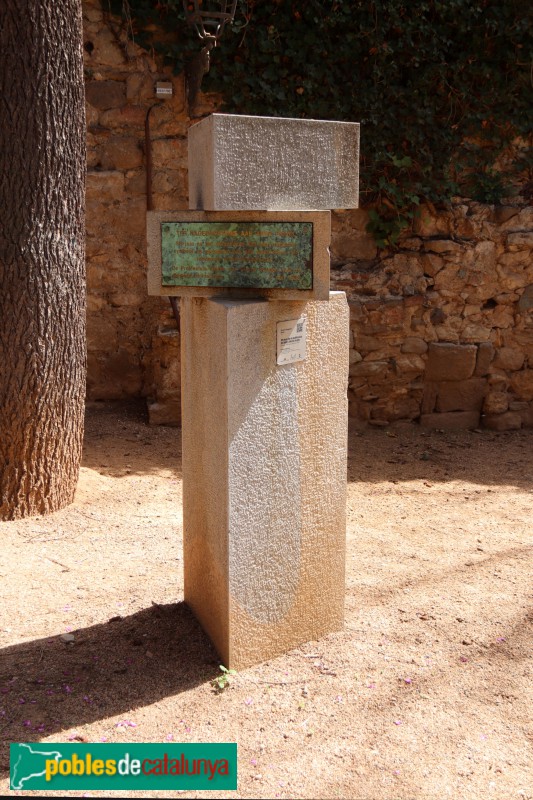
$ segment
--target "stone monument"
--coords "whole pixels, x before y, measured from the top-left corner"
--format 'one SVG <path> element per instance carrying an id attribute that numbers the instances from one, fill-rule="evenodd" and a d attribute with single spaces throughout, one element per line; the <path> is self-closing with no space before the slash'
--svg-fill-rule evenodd
<path id="1" fill-rule="evenodd" d="M 267 659 L 344 626 L 344 598 L 349 316 L 345 294 L 329 291 L 330 211 L 325 209 L 357 206 L 359 125 L 351 123 L 214 115 L 191 127 L 189 134 L 190 212 L 148 212 L 149 293 L 181 295 L 183 484 L 185 599 L 213 641 L 225 666 L 238 669 Z"/>

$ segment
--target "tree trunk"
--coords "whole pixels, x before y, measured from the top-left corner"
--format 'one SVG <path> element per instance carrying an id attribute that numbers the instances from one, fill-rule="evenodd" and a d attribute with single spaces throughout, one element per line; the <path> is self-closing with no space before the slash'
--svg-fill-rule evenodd
<path id="1" fill-rule="evenodd" d="M 0 0 L 0 520 L 53 512 L 72 501 L 78 477 L 82 446 L 85 385 L 85 277 L 84 236 L 85 116 L 83 76 L 81 0 Z"/>

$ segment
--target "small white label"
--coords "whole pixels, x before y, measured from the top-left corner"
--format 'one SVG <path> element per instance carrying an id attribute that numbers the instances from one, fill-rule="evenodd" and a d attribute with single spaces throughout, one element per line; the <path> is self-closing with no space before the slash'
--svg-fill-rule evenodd
<path id="1" fill-rule="evenodd" d="M 307 318 L 303 316 L 298 319 L 283 321 L 277 323 L 277 364 L 280 365 L 298 362 L 306 359 L 306 332 Z"/>
<path id="2" fill-rule="evenodd" d="M 173 92 L 173 87 L 172 83 L 168 82 L 157 82 L 156 85 L 156 97 L 165 96 L 172 96 Z"/>

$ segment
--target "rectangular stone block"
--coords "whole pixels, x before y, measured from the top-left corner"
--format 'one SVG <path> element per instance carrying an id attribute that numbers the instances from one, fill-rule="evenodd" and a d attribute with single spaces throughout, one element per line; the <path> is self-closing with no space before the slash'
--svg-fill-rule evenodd
<path id="1" fill-rule="evenodd" d="M 485 378 L 474 377 L 463 381 L 446 381 L 438 384 L 438 392 L 436 408 L 437 412 L 472 411 L 481 411 L 484 399 L 487 389 L 487 382 Z"/>
<path id="2" fill-rule="evenodd" d="M 459 411 L 455 412 L 422 414 L 420 418 L 420 424 L 422 427 L 446 430 L 456 430 L 473 429 L 478 427 L 480 422 L 480 413 L 475 411 Z"/>
<path id="3" fill-rule="evenodd" d="M 253 209 L 260 210 L 357 208 L 359 175 L 359 123 L 218 114 L 213 114 L 189 128 L 189 205 L 191 209 L 221 210 L 226 209 Z"/>
<path id="4" fill-rule="evenodd" d="M 349 339 L 349 311 L 344 293 L 334 292 L 328 302 L 247 301 L 224 298 L 183 298 L 181 302 L 182 335 L 183 483 L 185 599 L 212 640 L 225 666 L 242 669 L 343 627 L 346 513 L 347 393 Z M 297 362 L 277 365 L 277 323 L 306 318 L 305 359 Z"/>
<path id="5" fill-rule="evenodd" d="M 429 343 L 428 358 L 425 376 L 426 381 L 453 381 L 466 380 L 473 375 L 476 364 L 477 346 L 473 344 L 464 345 L 449 343 Z"/>
<path id="6" fill-rule="evenodd" d="M 241 211 L 180 211 L 172 212 L 150 211 L 147 216 L 148 291 L 152 295 L 259 297 L 288 300 L 329 299 L 330 261 L 329 251 L 331 224 L 329 211 L 302 212 L 296 211 L 275 212 Z"/>

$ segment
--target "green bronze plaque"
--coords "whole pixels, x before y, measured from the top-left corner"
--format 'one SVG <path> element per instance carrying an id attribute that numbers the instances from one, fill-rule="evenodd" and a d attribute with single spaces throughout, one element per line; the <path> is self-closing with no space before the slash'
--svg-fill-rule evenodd
<path id="1" fill-rule="evenodd" d="M 171 286 L 310 290 L 313 286 L 312 260 L 313 256 L 313 222 L 221 222 L 201 221 L 197 222 L 161 222 L 162 259 L 162 286 Z"/>

